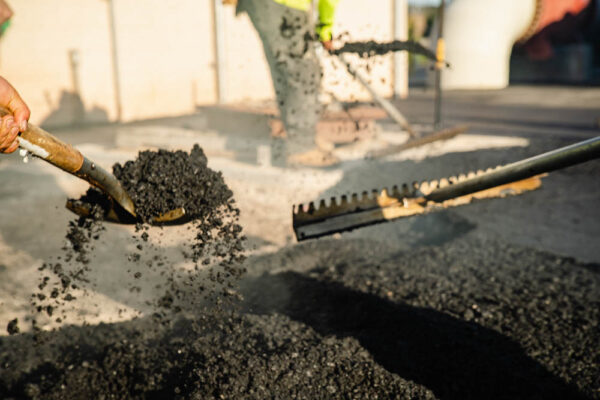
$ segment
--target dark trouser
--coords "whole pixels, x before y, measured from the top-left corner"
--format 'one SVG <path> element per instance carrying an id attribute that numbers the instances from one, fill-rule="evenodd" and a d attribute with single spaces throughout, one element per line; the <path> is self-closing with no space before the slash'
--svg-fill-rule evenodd
<path id="1" fill-rule="evenodd" d="M 289 144 L 288 151 L 297 152 L 308 150 L 314 147 L 315 132 L 321 109 L 318 99 L 321 77 L 321 71 L 313 43 L 310 39 L 314 31 L 309 13 L 281 5 L 272 0 L 238 0 L 238 13 L 247 12 L 262 41 L 265 53 L 270 69 L 282 121 L 288 134 Z"/>

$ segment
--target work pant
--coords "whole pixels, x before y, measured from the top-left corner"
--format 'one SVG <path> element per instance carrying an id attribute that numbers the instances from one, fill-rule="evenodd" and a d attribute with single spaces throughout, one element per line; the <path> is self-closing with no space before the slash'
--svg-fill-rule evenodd
<path id="1" fill-rule="evenodd" d="M 247 12 L 262 41 L 266 58 L 269 65 L 281 118 L 288 136 L 287 152 L 299 152 L 311 149 L 315 144 L 316 125 L 319 119 L 321 108 L 318 100 L 321 78 L 321 68 L 311 39 L 314 30 L 309 13 L 281 5 L 272 0 L 239 0 L 237 12 Z"/>

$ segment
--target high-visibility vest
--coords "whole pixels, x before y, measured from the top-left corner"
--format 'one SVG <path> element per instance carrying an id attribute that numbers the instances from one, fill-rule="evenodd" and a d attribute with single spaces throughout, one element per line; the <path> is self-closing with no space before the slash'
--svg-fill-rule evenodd
<path id="1" fill-rule="evenodd" d="M 317 32 L 322 41 L 332 40 L 332 32 L 334 20 L 335 10 L 339 0 L 319 0 L 318 7 L 319 19 L 319 23 L 317 27 Z M 308 11 L 312 2 L 311 0 L 273 0 L 276 2 L 285 6 L 304 11 Z"/>

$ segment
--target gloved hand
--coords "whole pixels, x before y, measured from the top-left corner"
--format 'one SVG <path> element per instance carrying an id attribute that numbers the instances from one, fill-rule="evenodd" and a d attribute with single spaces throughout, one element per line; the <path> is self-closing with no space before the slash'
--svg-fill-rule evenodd
<path id="1" fill-rule="evenodd" d="M 321 41 L 321 43 L 324 49 L 328 51 L 332 51 L 334 49 L 333 42 L 332 40 L 327 40 L 325 41 Z"/>

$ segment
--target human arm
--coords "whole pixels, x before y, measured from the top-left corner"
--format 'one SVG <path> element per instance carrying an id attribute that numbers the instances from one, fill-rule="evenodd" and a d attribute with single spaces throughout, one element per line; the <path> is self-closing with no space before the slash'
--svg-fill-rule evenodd
<path id="1" fill-rule="evenodd" d="M 17 137 L 19 133 L 27 130 L 27 123 L 30 116 L 30 111 L 28 107 L 14 88 L 6 79 L 0 77 L 0 107 L 6 109 L 9 113 L 0 119 L 0 153 L 13 153 L 18 147 L 18 142 Z"/>
<path id="2" fill-rule="evenodd" d="M 335 16 L 335 10 L 340 0 L 319 0 L 318 8 L 319 18 L 319 23 L 317 27 L 317 32 L 319 39 L 327 50 L 332 50 L 333 48 L 332 42 L 333 34 L 333 27 Z"/>

